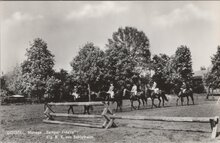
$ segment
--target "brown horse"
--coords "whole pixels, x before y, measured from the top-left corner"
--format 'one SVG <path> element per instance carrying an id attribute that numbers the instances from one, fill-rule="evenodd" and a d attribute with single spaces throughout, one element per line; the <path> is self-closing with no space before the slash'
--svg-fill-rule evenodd
<path id="1" fill-rule="evenodd" d="M 125 88 L 123 91 L 123 97 L 130 100 L 131 104 L 131 110 L 134 109 L 136 110 L 135 106 L 134 108 L 133 102 L 136 101 L 138 102 L 138 109 L 140 109 L 140 104 L 141 104 L 140 100 L 143 99 L 144 95 L 144 92 L 143 91 L 139 92 L 138 91 L 136 95 L 134 95 L 134 93 L 130 91 Z"/>
<path id="2" fill-rule="evenodd" d="M 194 99 L 193 95 L 193 91 L 191 88 L 185 91 L 186 92 L 180 91 L 178 95 L 177 94 L 178 97 L 176 101 L 176 105 L 178 105 L 178 102 L 180 98 L 181 100 L 181 104 L 183 107 L 184 97 L 188 98 L 187 99 L 187 105 L 189 105 L 189 96 L 191 98 L 193 106 L 194 104 Z"/>
<path id="3" fill-rule="evenodd" d="M 147 100 L 149 97 L 152 101 L 152 105 L 151 108 L 153 108 L 153 106 L 157 107 L 161 107 L 160 106 L 162 100 L 162 105 L 164 108 L 164 104 L 166 100 L 168 103 L 168 100 L 164 91 L 163 90 L 159 90 L 158 93 L 155 93 L 154 90 L 149 89 L 151 88 L 146 88 L 145 93 L 146 104 L 147 104 Z M 154 103 L 154 100 L 157 99 L 159 100 L 158 106 Z"/>

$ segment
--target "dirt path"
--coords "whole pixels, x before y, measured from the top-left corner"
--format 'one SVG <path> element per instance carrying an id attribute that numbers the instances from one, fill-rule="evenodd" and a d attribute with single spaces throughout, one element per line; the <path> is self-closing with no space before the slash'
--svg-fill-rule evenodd
<path id="1" fill-rule="evenodd" d="M 210 139 L 211 131 L 209 124 L 201 123 L 182 123 L 166 122 L 146 121 L 116 120 L 117 128 L 112 128 L 107 130 L 103 129 L 81 127 L 64 125 L 48 124 L 42 123 L 43 115 L 43 107 L 42 103 L 37 105 L 22 105 L 0 106 L 0 116 L 1 120 L 0 135 L 0 142 L 14 142 L 18 143 L 33 142 L 64 142 L 101 142 L 99 143 L 108 142 L 139 142 L 137 143 L 146 142 L 152 143 L 165 142 L 216 142 L 220 142 L 220 136 L 213 140 Z M 216 101 L 210 101 L 204 100 L 203 96 L 194 98 L 196 99 L 196 105 L 184 106 L 175 106 L 175 99 L 171 97 L 165 108 L 157 108 L 151 109 L 149 104 L 147 107 L 142 107 L 141 110 L 130 111 L 130 104 L 128 101 L 124 101 L 123 108 L 123 112 L 115 113 L 121 115 L 127 115 L 164 116 L 168 116 L 185 117 L 183 116 L 199 117 L 220 116 L 220 104 L 216 104 Z M 82 112 L 83 108 L 77 108 L 75 112 Z M 95 112 L 100 113 L 102 109 L 95 109 Z M 66 108 L 60 109 L 55 109 L 66 112 Z M 97 120 L 95 122 L 97 123 L 101 120 Z M 115 109 L 115 105 L 111 107 Z"/>

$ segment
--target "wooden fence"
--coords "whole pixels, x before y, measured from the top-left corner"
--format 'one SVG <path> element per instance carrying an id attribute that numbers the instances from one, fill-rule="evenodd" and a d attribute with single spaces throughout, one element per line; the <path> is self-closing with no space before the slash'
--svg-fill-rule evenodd
<path id="1" fill-rule="evenodd" d="M 109 122 L 109 124 L 114 123 L 114 120 L 117 119 L 122 119 L 133 120 L 137 120 L 154 121 L 158 121 L 175 122 L 191 122 L 206 123 L 210 123 L 212 132 L 211 134 L 211 138 L 215 138 L 217 135 L 217 126 L 219 121 L 219 117 L 218 116 L 212 117 L 170 117 L 154 116 L 125 116 L 113 115 L 109 115 L 110 120 L 111 118 L 111 122 Z M 111 125 L 108 125 L 108 127 L 111 127 Z"/>
<path id="2" fill-rule="evenodd" d="M 109 125 L 110 119 L 108 116 L 108 114 L 112 115 L 113 114 L 112 111 L 105 102 L 65 102 L 63 103 L 48 103 L 46 104 L 46 108 L 44 112 L 44 113 L 46 117 L 47 118 L 42 121 L 46 123 L 63 124 L 72 125 L 88 127 L 101 128 L 109 128 L 108 125 L 115 126 L 117 125 L 114 123 L 110 123 Z M 52 106 L 89 106 L 104 106 L 104 107 L 103 111 L 101 115 L 94 115 L 76 114 L 58 113 L 54 113 L 56 112 L 52 109 Z M 82 118 L 86 119 L 91 118 L 95 119 L 96 118 L 102 118 L 104 119 L 104 123 L 101 125 L 97 125 L 90 123 L 77 123 L 62 121 L 55 120 L 55 117 L 67 117 L 78 118 Z"/>

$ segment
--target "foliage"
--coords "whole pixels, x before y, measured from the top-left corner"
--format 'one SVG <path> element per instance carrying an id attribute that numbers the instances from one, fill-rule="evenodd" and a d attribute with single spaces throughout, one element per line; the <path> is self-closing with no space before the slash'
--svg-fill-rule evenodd
<path id="1" fill-rule="evenodd" d="M 212 67 L 211 72 L 215 81 L 214 82 L 213 84 L 216 86 L 219 86 L 220 84 L 220 46 L 218 46 L 217 49 L 216 55 L 215 53 L 211 59 L 212 63 Z"/>
<path id="2" fill-rule="evenodd" d="M 212 74 L 210 68 L 208 71 L 204 76 L 204 82 L 206 86 L 208 86 L 212 83 L 214 83 L 215 79 L 214 80 L 214 75 Z"/>
<path id="3" fill-rule="evenodd" d="M 55 99 L 55 101 L 63 100 L 62 99 L 62 97 L 60 93 L 61 81 L 62 80 L 57 79 L 53 76 L 51 77 L 49 77 L 46 82 L 46 92 L 49 96 L 50 98 Z"/>
<path id="4" fill-rule="evenodd" d="M 171 86 L 172 79 L 171 81 L 172 76 L 171 73 L 172 75 L 171 64 L 169 63 L 173 62 L 170 60 L 172 60 L 168 55 L 164 54 L 158 54 L 160 55 L 155 55 L 152 59 L 153 69 L 155 73 L 152 78 L 152 80 L 156 82 L 157 83 L 157 87 L 160 89 L 167 91 L 165 92 L 170 92 L 171 88 L 172 84 Z"/>
<path id="5" fill-rule="evenodd" d="M 0 77 L 0 97 L 3 97 L 8 95 L 8 90 L 6 80 L 7 80 L 5 75 L 4 75 Z"/>
<path id="6" fill-rule="evenodd" d="M 48 49 L 47 47 L 47 43 L 42 40 L 43 39 L 38 38 L 36 39 L 34 39 L 33 43 L 29 46 L 32 46 L 28 49 L 27 50 L 26 54 L 27 58 L 22 64 L 21 67 L 22 67 L 23 87 L 23 92 L 28 95 L 35 96 L 41 99 L 46 90 L 45 87 L 47 78 L 52 76 L 54 73 L 53 69 L 54 63 L 54 57 Z"/>
<path id="7" fill-rule="evenodd" d="M 8 96 L 8 91 L 4 89 L 1 89 L 0 92 L 0 97 L 3 97 Z"/>
<path id="8" fill-rule="evenodd" d="M 23 88 L 22 83 L 23 85 L 23 79 L 22 75 L 21 68 L 18 64 L 13 70 L 14 71 L 7 73 L 9 74 L 6 74 L 7 79 L 6 83 L 7 81 L 7 87 L 10 92 L 14 94 L 22 94 L 23 92 Z"/>
<path id="9" fill-rule="evenodd" d="M 193 76 L 193 89 L 192 87 L 193 91 L 193 92 L 198 93 L 204 93 L 205 91 L 204 83 L 203 82 L 203 78 L 199 76 L 195 76 L 194 78 Z"/>
<path id="10" fill-rule="evenodd" d="M 176 78 L 178 78 L 174 80 L 178 81 L 184 81 L 188 83 L 190 85 L 192 85 L 192 74 L 193 76 L 192 67 L 192 62 L 190 49 L 186 46 L 181 45 L 181 46 L 177 48 L 175 55 L 174 62 L 174 73 L 177 73 Z"/>
<path id="11" fill-rule="evenodd" d="M 56 79 L 60 81 L 59 94 L 60 98 L 59 96 L 60 100 L 68 100 L 69 96 L 71 93 L 74 86 L 75 84 L 76 86 L 76 83 L 71 75 L 69 75 L 69 74 L 66 70 L 62 69 L 58 72 L 55 72 L 54 76 Z"/>
<path id="12" fill-rule="evenodd" d="M 148 63 L 150 63 L 150 56 L 151 56 L 149 48 L 149 41 L 147 37 L 144 32 L 140 31 L 139 32 L 136 28 L 130 27 L 125 27 L 124 29 L 119 27 L 118 31 L 113 33 L 112 37 L 113 38 L 108 40 L 107 48 L 106 53 L 105 64 L 107 69 L 106 78 L 112 82 L 116 82 L 114 83 L 119 86 L 125 85 L 125 83 L 132 83 L 139 78 L 140 71 L 147 68 Z"/>
<path id="13" fill-rule="evenodd" d="M 208 70 L 207 74 L 205 74 L 204 81 L 206 86 L 208 86 L 212 88 L 219 88 L 220 84 L 220 46 L 218 46 L 217 49 L 217 53 L 212 56 L 214 57 L 211 57 L 212 67 L 212 68 Z"/>
<path id="14" fill-rule="evenodd" d="M 72 69 L 72 74 L 75 80 L 82 84 L 84 83 L 88 83 L 91 87 L 92 88 L 97 88 L 94 90 L 98 90 L 96 89 L 100 87 L 96 85 L 100 79 L 100 77 L 103 73 L 102 74 L 104 52 L 93 44 L 94 43 L 88 43 L 82 48 L 81 48 L 77 56 L 73 59 L 71 63 Z"/>
<path id="15" fill-rule="evenodd" d="M 5 76 L 0 76 L 0 89 L 3 90 L 7 88 L 6 81 L 6 80 Z"/>

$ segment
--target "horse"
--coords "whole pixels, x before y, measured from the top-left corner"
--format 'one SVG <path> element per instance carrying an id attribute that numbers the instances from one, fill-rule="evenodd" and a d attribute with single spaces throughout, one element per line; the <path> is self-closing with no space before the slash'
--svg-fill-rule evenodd
<path id="1" fill-rule="evenodd" d="M 194 99 L 193 95 L 193 91 L 191 88 L 185 91 L 186 92 L 180 91 L 179 94 L 177 94 L 178 97 L 176 101 L 176 107 L 178 104 L 179 99 L 181 99 L 181 104 L 183 107 L 183 98 L 186 97 L 187 99 L 187 105 L 189 105 L 189 96 L 191 99 L 194 106 Z"/>
<path id="2" fill-rule="evenodd" d="M 168 103 L 168 100 L 166 96 L 165 91 L 161 90 L 158 90 L 158 92 L 154 92 L 156 91 L 149 89 L 151 88 L 147 88 L 145 92 L 145 100 L 147 105 L 147 100 L 149 97 L 152 101 L 152 105 L 151 108 L 153 108 L 153 106 L 157 107 L 160 107 L 161 101 L 162 99 L 162 105 L 164 108 L 164 104 L 166 100 Z M 157 99 L 159 100 L 158 106 L 156 105 L 155 105 L 154 100 Z"/>
<path id="3" fill-rule="evenodd" d="M 71 100 L 68 101 L 75 102 L 88 102 L 89 100 L 89 95 L 88 90 L 81 90 L 79 93 L 79 95 L 77 99 L 75 96 L 71 96 Z M 91 101 L 96 101 L 97 99 L 97 94 L 96 92 L 92 92 L 91 91 L 90 96 Z M 90 114 L 89 109 L 91 108 L 92 111 L 93 109 L 93 107 L 91 106 L 84 106 L 84 114 Z M 73 107 L 71 104 L 68 110 L 68 115 L 70 112 L 71 110 L 74 115 L 74 112 Z"/>
<path id="4" fill-rule="evenodd" d="M 69 99 L 70 102 L 79 102 L 83 101 L 84 97 L 83 99 L 82 96 L 81 97 L 78 93 L 76 97 L 75 94 L 72 94 Z M 71 110 L 73 115 L 74 113 L 73 107 L 71 104 L 68 109 L 68 114 L 69 114 Z M 84 115 L 86 111 L 84 107 Z"/>
<path id="5" fill-rule="evenodd" d="M 130 91 L 125 88 L 123 91 L 123 97 L 128 98 L 130 100 L 131 104 L 131 111 L 133 109 L 137 110 L 136 109 L 133 105 L 133 101 L 137 101 L 138 103 L 138 109 L 140 109 L 140 104 L 141 104 L 140 100 L 143 99 L 144 95 L 144 92 L 142 91 L 136 93 L 138 94 L 134 95 L 134 93 Z"/>
<path id="6" fill-rule="evenodd" d="M 96 93 L 96 101 L 107 101 L 108 106 L 110 103 L 111 98 L 110 93 L 109 93 L 105 91 L 98 91 L 100 92 Z"/>
<path id="7" fill-rule="evenodd" d="M 122 113 L 123 98 L 123 90 L 116 90 L 114 94 L 113 98 L 109 98 L 109 101 L 111 101 L 113 105 L 116 101 L 117 106 L 116 104 L 116 112 L 117 112 L 119 108 Z"/>
<path id="8" fill-rule="evenodd" d="M 212 99 L 214 99 L 214 93 L 213 95 L 214 91 L 214 90 L 219 89 L 220 85 L 220 81 L 219 83 L 213 83 L 215 82 L 211 83 L 210 83 L 208 87 L 208 91 L 207 94 L 206 99 L 209 99 L 209 96 L 212 96 Z"/>

